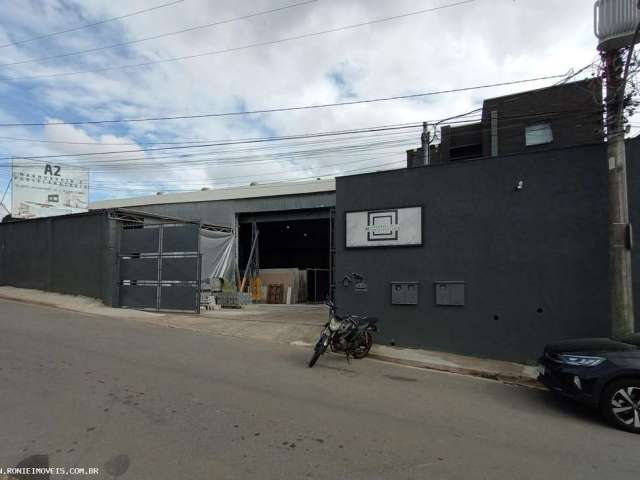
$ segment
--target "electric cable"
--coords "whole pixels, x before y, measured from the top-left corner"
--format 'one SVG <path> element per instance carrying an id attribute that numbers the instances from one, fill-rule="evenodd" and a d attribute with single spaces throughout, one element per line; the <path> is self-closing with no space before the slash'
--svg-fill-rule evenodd
<path id="1" fill-rule="evenodd" d="M 381 18 L 359 23 L 288 37 L 218 50 L 177 57 L 166 58 L 131 64 L 111 66 L 107 67 L 86 70 L 39 75 L 23 76 L 8 76 L 0 77 L 0 79 L 9 81 L 51 78 L 109 71 L 147 66 L 171 62 L 187 60 L 233 52 L 295 41 L 362 27 L 396 20 L 413 16 L 437 11 L 473 3 L 477 0 L 464 0 L 457 2 L 412 12 Z"/>
<path id="2" fill-rule="evenodd" d="M 123 19 L 157 10 L 163 8 L 172 6 L 182 2 L 185 0 L 176 0 L 171 2 L 144 9 L 136 11 L 126 14 L 79 26 L 68 29 L 41 35 L 21 40 L 0 45 L 0 49 L 12 46 L 15 46 L 64 34 L 81 30 L 114 21 Z"/>

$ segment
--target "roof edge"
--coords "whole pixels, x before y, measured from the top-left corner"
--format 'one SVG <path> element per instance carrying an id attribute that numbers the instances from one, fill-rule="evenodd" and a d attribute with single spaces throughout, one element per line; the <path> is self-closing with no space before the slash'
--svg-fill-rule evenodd
<path id="1" fill-rule="evenodd" d="M 102 200 L 90 203 L 89 209 L 93 210 L 109 208 L 120 208 L 153 205 L 230 200 L 280 196 L 330 192 L 335 191 L 335 178 L 302 182 L 289 182 L 266 184 L 259 184 L 251 186 L 206 190 L 127 198 Z"/>

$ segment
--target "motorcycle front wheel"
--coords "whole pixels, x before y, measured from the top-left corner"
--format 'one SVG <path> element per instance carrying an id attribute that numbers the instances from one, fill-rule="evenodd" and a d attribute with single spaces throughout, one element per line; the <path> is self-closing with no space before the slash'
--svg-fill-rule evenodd
<path id="1" fill-rule="evenodd" d="M 359 344 L 356 348 L 353 353 L 353 357 L 356 359 L 361 359 L 367 356 L 373 344 L 373 336 L 369 331 L 365 331 L 361 339 Z"/>
<path id="2" fill-rule="evenodd" d="M 312 368 L 315 364 L 321 355 L 321 352 L 316 348 L 313 355 L 308 364 L 309 368 Z"/>
<path id="3" fill-rule="evenodd" d="M 308 364 L 309 368 L 313 367 L 319 358 L 326 350 L 328 342 L 328 339 L 324 333 L 318 342 L 315 347 L 313 355 Z"/>

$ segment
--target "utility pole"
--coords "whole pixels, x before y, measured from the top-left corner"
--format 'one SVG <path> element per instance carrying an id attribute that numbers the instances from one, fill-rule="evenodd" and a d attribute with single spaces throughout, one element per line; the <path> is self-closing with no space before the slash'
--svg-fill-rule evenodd
<path id="1" fill-rule="evenodd" d="M 429 149 L 431 140 L 430 135 L 428 124 L 427 122 L 423 122 L 423 131 L 421 137 L 422 149 L 423 161 L 423 165 L 429 165 L 430 161 L 430 154 Z"/>
<path id="2" fill-rule="evenodd" d="M 612 327 L 612 337 L 619 338 L 631 334 L 635 329 L 631 264 L 632 230 L 629 215 L 627 171 L 624 135 L 624 103 L 626 78 L 620 78 L 623 62 L 621 49 L 612 49 L 604 53 L 606 82 L 606 113 L 609 202 L 609 262 L 610 316 Z"/>

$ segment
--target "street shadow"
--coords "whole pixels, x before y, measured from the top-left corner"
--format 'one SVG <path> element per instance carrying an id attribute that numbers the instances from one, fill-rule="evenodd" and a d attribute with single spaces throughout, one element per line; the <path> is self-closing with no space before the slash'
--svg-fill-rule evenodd
<path id="1" fill-rule="evenodd" d="M 610 429 L 597 409 L 588 406 L 564 397 L 556 393 L 540 388 L 534 388 L 512 385 L 510 385 L 511 391 L 505 394 L 504 385 L 496 381 L 493 387 L 487 387 L 496 390 L 490 394 L 497 403 L 507 404 L 511 406 L 515 404 L 523 408 L 530 409 L 534 411 L 545 411 L 552 415 L 559 417 L 573 417 L 581 421 L 600 427 Z"/>
<path id="2" fill-rule="evenodd" d="M 312 370 L 323 369 L 337 371 L 343 373 L 356 374 L 357 372 L 353 367 L 356 362 L 360 360 L 351 359 L 351 363 L 347 362 L 345 355 L 328 352 L 320 357 Z M 307 348 L 301 348 L 291 351 L 287 358 L 289 363 L 293 366 L 309 369 L 308 363 L 313 353 L 313 347 Z"/>
<path id="3" fill-rule="evenodd" d="M 541 405 L 559 414 L 575 417 L 582 421 L 588 422 L 601 427 L 610 428 L 603 419 L 598 410 L 559 395 L 549 391 L 538 391 L 538 400 Z"/>
<path id="4" fill-rule="evenodd" d="M 49 455 L 32 455 L 19 462 L 15 467 L 19 469 L 25 469 L 29 468 L 34 469 L 48 469 L 50 466 Z M 51 476 L 47 473 L 26 473 L 24 474 L 17 474 L 13 476 L 16 480 L 20 479 L 41 480 L 49 480 Z"/>

